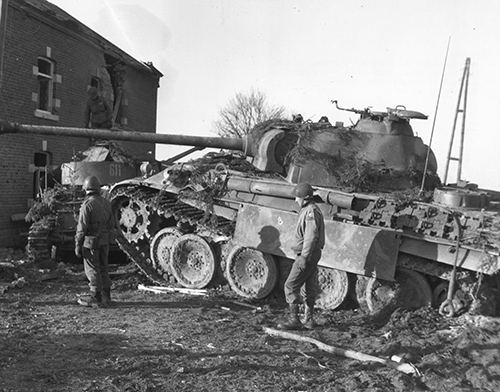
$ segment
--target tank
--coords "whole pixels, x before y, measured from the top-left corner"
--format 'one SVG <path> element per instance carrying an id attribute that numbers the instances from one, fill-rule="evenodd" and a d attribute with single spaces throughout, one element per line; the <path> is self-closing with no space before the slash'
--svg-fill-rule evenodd
<path id="1" fill-rule="evenodd" d="M 117 143 L 106 141 L 96 141 L 91 147 L 75 156 L 72 162 L 63 163 L 61 166 L 61 184 L 69 186 L 82 186 L 85 179 L 89 176 L 96 176 L 99 180 L 101 184 L 108 185 L 116 183 L 123 180 L 143 175 L 152 174 L 155 163 L 153 159 L 146 161 L 137 158 L 129 154 Z"/>
<path id="2" fill-rule="evenodd" d="M 471 183 L 463 186 L 443 186 L 438 178 L 435 155 L 413 132 L 410 119 L 427 119 L 425 115 L 400 106 L 377 112 L 366 109 L 345 109 L 359 115 L 359 120 L 350 127 L 338 122 L 333 124 L 324 116 L 319 122 L 301 121 L 270 121 L 257 125 L 245 139 L 204 137 L 101 130 L 85 130 L 0 123 L 0 132 L 39 133 L 74 136 L 78 134 L 112 140 L 130 140 L 226 149 L 186 163 L 170 163 L 153 176 L 127 180 L 114 185 L 110 194 L 119 234 L 117 241 L 120 247 L 154 283 L 199 288 L 227 283 L 236 294 L 249 300 L 259 300 L 280 292 L 294 258 L 292 246 L 298 209 L 291 194 L 295 183 L 308 182 L 315 187 L 315 198 L 325 217 L 326 241 L 319 267 L 319 293 L 317 305 L 325 309 L 335 309 L 355 300 L 361 308 L 375 315 L 397 307 L 446 306 L 444 313 L 455 314 L 471 307 L 484 313 L 495 312 L 500 250 L 500 193 L 481 189 Z"/>
<path id="3" fill-rule="evenodd" d="M 79 210 L 85 196 L 82 186 L 85 179 L 89 176 L 96 176 L 105 189 L 109 189 L 110 185 L 126 179 L 142 176 L 147 176 L 159 171 L 159 163 L 153 160 L 144 161 L 127 153 L 117 142 L 101 140 L 94 141 L 89 148 L 76 154 L 71 162 L 63 163 L 57 171 L 60 175 L 60 185 L 56 180 L 53 186 L 43 190 L 28 213 L 26 220 L 31 223 L 28 234 L 27 253 L 31 260 L 38 262 L 42 262 L 48 259 L 61 258 L 68 259 L 68 254 L 73 254 L 74 248 L 74 237 L 76 229 Z M 116 250 L 113 245 L 112 250 Z"/>

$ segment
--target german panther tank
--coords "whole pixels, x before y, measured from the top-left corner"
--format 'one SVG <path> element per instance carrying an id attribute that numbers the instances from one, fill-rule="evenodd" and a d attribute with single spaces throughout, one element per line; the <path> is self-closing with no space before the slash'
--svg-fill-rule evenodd
<path id="1" fill-rule="evenodd" d="M 338 108 L 359 114 L 359 120 L 352 126 L 346 127 L 341 123 L 332 124 L 324 116 L 319 122 L 301 121 L 270 121 L 257 125 L 245 139 L 204 137 L 101 130 L 83 130 L 1 123 L 0 132 L 33 132 L 75 136 L 82 132 L 102 139 L 125 140 L 220 148 L 231 152 L 211 153 L 200 159 L 184 163 L 174 163 L 150 177 L 127 180 L 113 186 L 110 193 L 119 233 L 118 244 L 152 281 L 160 284 L 175 283 L 192 289 L 227 282 L 235 293 L 247 299 L 263 299 L 283 285 L 294 257 L 292 247 L 297 210 L 292 193 L 295 183 L 308 182 L 315 187 L 315 197 L 325 217 L 326 244 L 319 265 L 319 307 L 333 310 L 354 297 L 361 307 L 373 313 L 400 306 L 416 307 L 446 303 L 447 313 L 452 314 L 473 304 L 488 313 L 494 312 L 500 255 L 500 194 L 470 186 L 461 188 L 442 185 L 436 173 L 437 165 L 432 151 L 413 133 L 409 120 L 427 118 L 422 114 L 399 106 L 383 112 Z"/>

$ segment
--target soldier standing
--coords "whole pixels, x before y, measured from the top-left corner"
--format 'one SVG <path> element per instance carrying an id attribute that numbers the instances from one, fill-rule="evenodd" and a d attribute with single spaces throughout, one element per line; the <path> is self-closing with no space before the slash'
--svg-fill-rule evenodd
<path id="1" fill-rule="evenodd" d="M 287 321 L 278 325 L 279 329 L 299 329 L 303 326 L 310 329 L 315 327 L 313 316 L 317 290 L 317 265 L 321 257 L 322 250 L 325 242 L 324 225 L 324 221 L 322 213 L 318 206 L 313 202 L 313 188 L 308 183 L 300 183 L 295 187 L 293 192 L 295 200 L 301 209 L 299 213 L 295 234 L 295 244 L 292 248 L 296 253 L 296 257 L 284 287 L 286 300 L 289 305 L 289 316 Z M 301 301 L 300 289 L 303 285 L 305 286 L 304 295 L 305 309 L 304 324 L 301 323 L 298 316 L 299 305 Z"/>
<path id="2" fill-rule="evenodd" d="M 89 176 L 84 180 L 83 188 L 86 192 L 86 197 L 80 209 L 79 217 L 75 239 L 75 253 L 77 257 L 83 257 L 84 267 L 85 273 L 89 282 L 90 293 L 86 296 L 83 296 L 78 299 L 78 303 L 83 306 L 102 306 L 106 307 L 111 305 L 110 289 L 111 283 L 108 274 L 108 258 L 110 239 L 114 232 L 114 222 L 110 202 L 100 195 L 100 184 L 98 179 L 94 176 Z"/>
<path id="3" fill-rule="evenodd" d="M 85 128 L 89 127 L 89 122 L 91 128 L 96 128 L 107 129 L 112 127 L 112 110 L 106 101 L 99 93 L 96 87 L 90 87 L 88 91 L 88 98 L 85 111 L 85 122 L 84 126 Z"/>

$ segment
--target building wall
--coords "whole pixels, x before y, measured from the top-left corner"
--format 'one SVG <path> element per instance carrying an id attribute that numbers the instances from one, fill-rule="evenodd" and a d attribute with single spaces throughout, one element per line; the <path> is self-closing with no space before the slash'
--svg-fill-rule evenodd
<path id="1" fill-rule="evenodd" d="M 143 72 L 129 66 L 126 69 L 126 79 L 124 85 L 124 94 L 121 107 L 119 113 L 120 115 L 118 120 L 126 129 L 144 132 L 154 132 L 156 129 L 157 95 L 158 82 L 152 78 L 145 78 Z M 127 151 L 133 151 L 139 157 L 149 157 L 154 159 L 155 155 L 155 144 L 148 144 L 130 143 L 124 142 L 123 145 Z M 125 124 L 122 119 L 126 119 Z"/>
<path id="2" fill-rule="evenodd" d="M 21 8 L 9 5 L 6 22 L 3 77 L 0 95 L 0 119 L 29 124 L 80 127 L 84 127 L 84 114 L 87 96 L 87 90 L 92 76 L 99 77 L 105 70 L 106 63 L 103 51 L 95 45 L 56 27 L 43 18 L 35 17 Z M 12 223 L 11 216 L 28 212 L 28 200 L 33 198 L 33 174 L 29 169 L 34 162 L 34 154 L 41 151 L 45 145 L 52 158 L 51 164 L 59 166 L 64 162 L 71 161 L 75 152 L 84 150 L 89 146 L 90 140 L 81 138 L 27 135 L 0 135 L 0 246 L 8 246 L 19 245 L 19 231 L 27 229 L 21 225 Z M 154 132 L 156 121 L 156 109 L 157 77 L 146 72 L 138 71 L 131 67 L 127 67 L 127 75 L 130 79 L 124 93 L 128 97 L 127 120 L 130 128 Z M 35 68 L 39 56 L 51 59 L 55 64 L 55 104 L 52 120 L 35 116 L 38 81 Z M 142 155 L 147 151 L 154 151 L 154 145 L 140 145 L 132 144 L 130 152 L 135 155 Z"/>

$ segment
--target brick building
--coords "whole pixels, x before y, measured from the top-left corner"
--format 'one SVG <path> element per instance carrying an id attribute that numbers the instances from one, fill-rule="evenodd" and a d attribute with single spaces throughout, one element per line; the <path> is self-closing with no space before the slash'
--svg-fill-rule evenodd
<path id="1" fill-rule="evenodd" d="M 1 6 L 0 45 L 0 119 L 30 124 L 77 127 L 83 127 L 88 88 L 95 85 L 109 103 L 114 104 L 113 116 L 115 124 L 125 130 L 140 130 L 146 132 L 156 132 L 157 91 L 162 74 L 151 64 L 137 61 L 59 8 L 45 0 L 0 0 Z M 36 182 L 40 180 L 40 172 L 71 161 L 75 152 L 85 150 L 90 144 L 88 139 L 65 137 L 26 135 L 0 135 L 0 247 L 19 245 L 19 232 L 24 224 L 15 220 L 26 212 L 36 192 Z M 123 147 L 132 154 L 139 157 L 154 153 L 154 144 L 135 144 L 123 143 Z"/>

